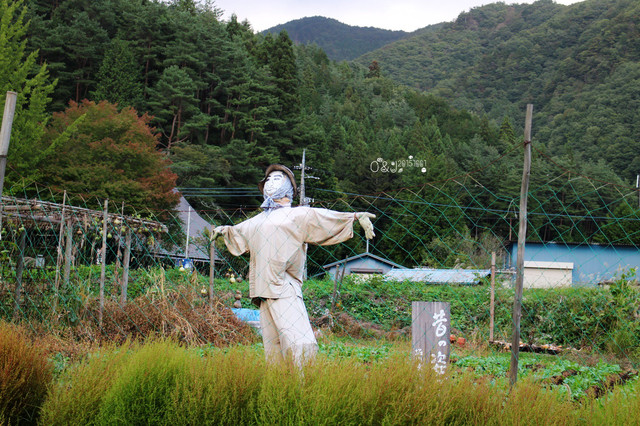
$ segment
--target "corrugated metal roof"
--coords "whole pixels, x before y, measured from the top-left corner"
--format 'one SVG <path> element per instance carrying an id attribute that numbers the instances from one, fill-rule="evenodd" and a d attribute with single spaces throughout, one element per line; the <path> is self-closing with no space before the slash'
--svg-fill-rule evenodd
<path id="1" fill-rule="evenodd" d="M 464 284 L 469 285 L 478 284 L 481 279 L 491 275 L 490 269 L 439 269 L 418 268 L 414 269 L 392 269 L 383 276 L 391 280 L 402 281 L 422 282 L 436 284 Z"/>

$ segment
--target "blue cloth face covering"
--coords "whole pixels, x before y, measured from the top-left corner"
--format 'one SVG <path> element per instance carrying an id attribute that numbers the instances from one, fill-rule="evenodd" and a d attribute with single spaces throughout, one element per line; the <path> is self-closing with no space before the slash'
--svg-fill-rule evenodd
<path id="1" fill-rule="evenodd" d="M 284 198 L 289 198 L 289 200 L 293 200 L 293 187 L 289 178 L 285 176 L 283 181 L 281 185 L 275 192 L 272 196 L 270 196 L 263 192 L 264 200 L 260 207 L 268 211 L 271 209 L 279 208 L 280 207 L 284 207 L 274 201 Z"/>

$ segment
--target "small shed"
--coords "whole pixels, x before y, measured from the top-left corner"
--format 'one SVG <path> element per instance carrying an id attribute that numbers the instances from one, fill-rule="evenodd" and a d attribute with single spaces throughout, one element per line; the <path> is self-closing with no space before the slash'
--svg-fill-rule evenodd
<path id="1" fill-rule="evenodd" d="M 527 261 L 524 261 L 524 265 L 523 288 L 552 288 L 570 286 L 572 285 L 572 277 L 574 264 L 570 262 Z"/>
<path id="2" fill-rule="evenodd" d="M 367 252 L 325 265 L 323 267 L 331 279 L 335 279 L 337 273 L 339 272 L 341 276 L 352 274 L 384 274 L 393 269 L 394 268 L 404 268 L 403 266 L 378 256 L 374 255 L 367 251 Z"/>
<path id="3" fill-rule="evenodd" d="M 491 270 L 487 269 L 443 269 L 421 268 L 403 269 L 393 269 L 385 274 L 385 278 L 396 281 L 402 281 L 419 282 L 429 284 L 447 284 L 470 285 L 480 284 L 483 280 L 491 276 Z"/>

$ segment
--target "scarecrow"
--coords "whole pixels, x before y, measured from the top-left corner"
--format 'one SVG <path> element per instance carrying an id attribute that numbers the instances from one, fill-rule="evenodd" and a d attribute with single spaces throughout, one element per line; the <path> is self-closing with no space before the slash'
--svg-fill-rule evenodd
<path id="1" fill-rule="evenodd" d="M 234 226 L 219 226 L 215 228 L 212 238 L 222 235 L 229 252 L 235 256 L 250 252 L 249 284 L 251 300 L 260 308 L 260 322 L 266 358 L 271 362 L 291 358 L 298 367 L 303 361 L 313 359 L 318 348 L 302 296 L 303 271 L 306 257 L 306 244 L 331 245 L 346 241 L 353 236 L 353 223 L 357 219 L 364 230 L 367 240 L 374 237 L 373 226 L 370 219 L 376 215 L 363 212 L 353 213 L 339 212 L 326 209 L 300 206 L 292 208 L 291 203 L 297 192 L 294 175 L 286 166 L 274 164 L 267 168 L 264 179 L 257 185 L 265 197 L 261 207 L 265 210 L 258 215 Z"/>

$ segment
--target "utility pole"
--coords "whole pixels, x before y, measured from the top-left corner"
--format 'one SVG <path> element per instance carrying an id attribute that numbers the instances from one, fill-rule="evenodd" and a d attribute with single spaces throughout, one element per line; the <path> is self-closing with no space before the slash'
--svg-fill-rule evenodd
<path id="1" fill-rule="evenodd" d="M 301 180 L 299 188 L 299 192 L 300 198 L 299 204 L 302 206 L 309 206 L 310 202 L 314 202 L 314 199 L 306 197 L 306 188 L 305 179 L 318 179 L 320 178 L 310 175 L 306 175 L 305 170 L 312 170 L 312 168 L 306 166 L 306 148 L 303 151 L 302 161 L 300 165 L 294 167 L 294 169 L 301 169 Z"/>
<path id="2" fill-rule="evenodd" d="M 303 153 L 301 167 L 301 173 L 300 196 L 300 205 L 304 206 L 308 205 L 305 194 L 305 180 L 306 158 L 306 149 L 303 149 Z"/>
<path id="3" fill-rule="evenodd" d="M 636 188 L 638 191 L 638 208 L 640 208 L 640 174 L 638 175 L 636 175 Z"/>
<path id="4" fill-rule="evenodd" d="M 300 197 L 300 206 L 309 206 L 310 201 L 311 202 L 315 200 L 306 197 L 305 184 L 305 172 L 307 168 L 306 163 L 306 149 L 303 149 L 302 161 L 299 166 L 294 166 L 294 169 L 301 169 L 301 180 L 299 189 Z M 305 242 L 304 246 L 305 256 L 305 261 L 303 269 L 303 279 L 306 280 L 307 276 L 306 256 L 307 250 L 307 245 Z M 318 177 L 312 176 L 307 176 L 307 178 L 314 179 L 319 179 Z"/>

